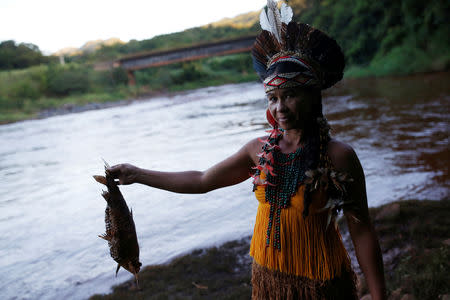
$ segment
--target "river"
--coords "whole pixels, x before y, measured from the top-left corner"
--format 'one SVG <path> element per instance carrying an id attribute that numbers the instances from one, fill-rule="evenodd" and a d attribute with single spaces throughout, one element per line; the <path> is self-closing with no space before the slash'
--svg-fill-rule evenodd
<path id="1" fill-rule="evenodd" d="M 263 135 L 266 128 L 264 91 L 258 82 L 207 88 L 135 102 L 130 105 L 15 123 L 0 126 L 0 299 L 84 299 L 95 293 L 107 293 L 112 286 L 131 277 L 122 269 L 116 279 L 114 275 L 116 265 L 109 255 L 107 243 L 96 236 L 104 232 L 104 201 L 100 194 L 102 187 L 90 176 L 103 173 L 102 157 L 111 164 L 127 162 L 146 168 L 170 171 L 204 169 L 232 154 L 250 139 Z M 333 129 L 334 137 L 352 145 L 359 157 L 365 171 L 369 206 L 376 206 L 396 200 L 411 199 L 448 199 L 450 185 L 448 177 L 449 158 L 448 132 L 450 89 L 448 72 L 398 78 L 347 80 L 324 94 L 324 111 Z M 248 180 L 238 185 L 200 195 L 179 195 L 139 185 L 122 186 L 122 192 L 133 210 L 141 251 L 141 262 L 145 265 L 161 263 L 196 248 L 216 245 L 251 234 L 256 212 L 257 202 L 251 192 L 252 183 Z"/>

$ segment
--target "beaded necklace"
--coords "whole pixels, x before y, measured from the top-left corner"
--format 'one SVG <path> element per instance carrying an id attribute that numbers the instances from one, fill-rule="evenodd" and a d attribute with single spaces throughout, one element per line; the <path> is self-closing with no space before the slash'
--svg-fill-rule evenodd
<path id="1" fill-rule="evenodd" d="M 266 234 L 266 246 L 270 246 L 270 236 L 273 225 L 275 225 L 273 246 L 277 249 L 281 250 L 280 235 L 280 221 L 281 209 L 289 207 L 291 197 L 295 195 L 299 187 L 304 181 L 306 176 L 305 172 L 310 169 L 311 165 L 306 158 L 307 154 L 311 149 L 311 143 L 305 143 L 305 145 L 299 148 L 294 153 L 285 154 L 281 152 L 278 143 L 284 134 L 280 133 L 274 137 L 272 136 L 267 140 L 262 150 L 263 155 L 261 155 L 255 177 L 259 177 L 263 170 L 266 174 L 265 187 L 266 185 L 265 196 L 266 202 L 270 203 L 270 209 L 268 226 Z M 257 183 L 254 187 L 256 190 Z"/>

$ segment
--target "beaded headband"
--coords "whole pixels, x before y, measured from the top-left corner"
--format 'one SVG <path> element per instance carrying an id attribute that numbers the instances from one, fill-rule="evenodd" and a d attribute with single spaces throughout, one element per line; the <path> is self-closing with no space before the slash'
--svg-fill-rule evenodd
<path id="1" fill-rule="evenodd" d="M 296 87 L 301 86 L 315 87 L 320 88 L 320 81 L 318 73 L 305 59 L 303 59 L 297 54 L 290 55 L 282 52 L 269 61 L 268 69 L 267 73 L 270 74 L 265 78 L 263 82 L 266 93 L 275 89 Z"/>

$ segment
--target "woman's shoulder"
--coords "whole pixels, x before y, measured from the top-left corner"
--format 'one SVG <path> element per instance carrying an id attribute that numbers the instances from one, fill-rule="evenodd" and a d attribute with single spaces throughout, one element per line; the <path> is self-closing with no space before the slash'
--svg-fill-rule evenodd
<path id="1" fill-rule="evenodd" d="M 268 135 L 264 136 L 261 136 L 253 139 L 248 142 L 247 141 L 246 147 L 250 148 L 254 150 L 258 150 L 261 151 L 262 147 L 263 146 L 265 142 L 269 137 Z"/>
<path id="2" fill-rule="evenodd" d="M 260 153 L 261 153 L 264 142 L 270 136 L 262 136 L 253 139 L 246 143 L 246 145 L 244 146 L 249 155 L 251 156 L 256 165 L 259 159 L 257 155 Z"/>
<path id="3" fill-rule="evenodd" d="M 359 161 L 355 152 L 353 148 L 348 144 L 341 141 L 335 139 L 331 139 L 328 144 L 328 155 L 333 165 L 337 170 L 348 171 L 355 167 L 355 163 L 359 164 Z"/>

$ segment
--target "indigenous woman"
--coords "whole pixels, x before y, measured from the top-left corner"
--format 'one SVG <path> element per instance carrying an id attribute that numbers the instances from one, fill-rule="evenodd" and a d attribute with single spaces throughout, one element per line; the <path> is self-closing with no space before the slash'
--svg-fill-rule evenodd
<path id="1" fill-rule="evenodd" d="M 334 40 L 322 32 L 305 24 L 299 24 L 292 21 L 292 10 L 283 3 L 280 12 L 273 1 L 269 0 L 267 12 L 263 10 L 261 14 L 262 33 L 258 36 L 252 50 L 255 69 L 263 81 L 268 103 L 267 118 L 272 128 L 269 135 L 251 140 L 236 153 L 205 171 L 163 172 L 142 169 L 128 164 L 119 164 L 108 170 L 122 184 L 140 183 L 178 193 L 203 193 L 219 188 L 239 183 L 253 176 L 253 190 L 259 203 L 249 255 L 253 256 L 252 277 L 252 299 L 357 299 L 354 274 L 335 221 L 338 211 L 344 211 L 359 263 L 367 281 L 372 299 L 385 299 L 385 288 L 381 253 L 376 235 L 369 219 L 363 170 L 355 153 L 351 147 L 330 137 L 328 124 L 322 113 L 321 91 L 333 85 L 343 77 L 344 57 L 340 48 Z"/>

